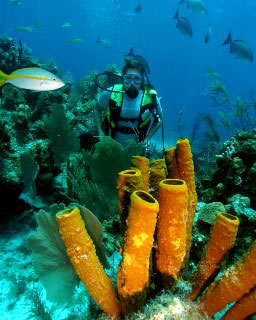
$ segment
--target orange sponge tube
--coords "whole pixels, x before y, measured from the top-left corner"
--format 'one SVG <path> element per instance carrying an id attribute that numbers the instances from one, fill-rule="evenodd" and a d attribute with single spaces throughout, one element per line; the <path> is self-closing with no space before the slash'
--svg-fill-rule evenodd
<path id="1" fill-rule="evenodd" d="M 192 232 L 192 227 L 195 214 L 197 203 L 197 197 L 195 181 L 194 168 L 191 149 L 190 144 L 188 139 L 179 139 L 176 145 L 177 151 L 177 155 L 179 171 L 180 178 L 186 182 L 188 189 L 189 200 L 188 207 L 187 235 L 186 248 L 186 252 L 185 265 L 188 263 L 191 244 Z"/>
<path id="2" fill-rule="evenodd" d="M 109 278 L 106 274 L 96 254 L 95 247 L 85 228 L 84 222 L 80 215 L 80 210 L 77 208 L 60 211 L 56 216 L 56 218 L 59 228 L 59 232 L 65 244 L 67 253 L 73 266 L 79 277 L 86 287 L 91 296 L 93 297 L 96 302 L 107 315 L 117 318 L 119 317 L 121 311 L 120 307 L 120 303 L 116 297 L 115 291 Z"/>
<path id="3" fill-rule="evenodd" d="M 159 200 L 159 184 L 162 180 L 166 179 L 166 167 L 165 160 L 163 159 L 159 159 L 154 161 L 153 161 L 150 167 L 150 192 L 153 197 L 158 200 Z"/>
<path id="4" fill-rule="evenodd" d="M 137 156 L 132 156 L 131 160 L 132 166 L 133 167 L 131 169 L 135 168 L 140 170 L 141 172 L 143 185 L 142 190 L 148 192 L 149 190 L 149 159 L 145 158 L 147 157 Z"/>
<path id="5" fill-rule="evenodd" d="M 159 215 L 157 233 L 157 242 L 156 265 L 157 270 L 161 273 L 164 279 L 167 278 L 168 283 L 172 284 L 173 280 L 176 280 L 185 257 L 186 251 L 186 229 L 187 217 L 188 195 L 188 191 L 186 183 L 184 181 L 176 179 L 165 179 L 160 184 L 159 211 Z"/>
<path id="6" fill-rule="evenodd" d="M 134 191 L 131 196 L 131 204 L 127 221 L 127 230 L 124 238 L 122 250 L 122 260 L 119 266 L 117 280 L 118 290 L 121 298 L 122 310 L 124 314 L 129 312 L 138 308 L 141 300 L 149 283 L 149 270 L 150 258 L 153 242 L 153 237 L 156 225 L 157 214 L 159 209 L 158 202 L 149 194 L 143 191 Z"/>
<path id="7" fill-rule="evenodd" d="M 254 287 L 250 292 L 246 294 L 233 306 L 227 312 L 222 318 L 222 320 L 242 320 L 255 313 L 256 313 L 256 287 Z"/>
<path id="8" fill-rule="evenodd" d="M 123 225 L 125 225 L 125 222 L 128 216 L 128 211 L 130 203 L 130 197 L 132 193 L 136 190 L 141 190 L 142 186 L 142 178 L 140 170 L 136 169 L 131 170 L 130 168 L 130 170 L 126 170 L 119 172 L 118 177 L 117 187 L 118 191 L 118 208 L 121 219 Z"/>
<path id="9" fill-rule="evenodd" d="M 239 219 L 235 216 L 225 213 L 219 213 L 217 215 L 211 231 L 210 237 L 206 245 L 206 248 L 204 256 L 201 261 L 196 272 L 192 277 L 192 283 L 194 283 L 192 290 L 189 297 L 192 301 L 196 299 L 208 278 L 218 269 L 219 269 L 224 257 L 228 251 L 233 245 L 236 238 L 237 233 L 239 224 Z"/>
<path id="10" fill-rule="evenodd" d="M 239 299 L 252 288 L 256 285 L 256 270 L 255 266 L 256 256 L 256 239 L 251 247 L 245 255 L 236 263 L 225 271 L 222 276 L 211 284 L 209 288 L 204 295 L 200 298 L 198 303 L 201 305 L 201 313 L 206 312 L 209 317 L 211 317 L 217 312 L 223 309 L 228 303 L 236 301 Z"/>
<path id="11" fill-rule="evenodd" d="M 176 148 L 174 147 L 172 148 L 167 149 L 164 151 L 166 166 L 167 166 L 168 178 L 175 179 L 180 179 L 178 163 L 177 158 Z"/>

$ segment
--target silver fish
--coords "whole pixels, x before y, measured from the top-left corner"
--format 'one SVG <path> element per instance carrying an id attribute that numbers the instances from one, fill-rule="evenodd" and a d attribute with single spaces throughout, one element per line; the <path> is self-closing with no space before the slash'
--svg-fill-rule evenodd
<path id="1" fill-rule="evenodd" d="M 176 28 L 180 30 L 180 32 L 190 37 L 194 36 L 193 35 L 192 27 L 191 23 L 188 19 L 184 17 L 180 17 L 179 14 L 178 9 L 173 19 L 176 20 Z"/>
<path id="2" fill-rule="evenodd" d="M 84 43 L 84 40 L 79 38 L 75 38 L 73 39 L 66 39 L 66 42 L 70 43 L 74 43 L 79 44 Z"/>
<path id="3" fill-rule="evenodd" d="M 230 31 L 226 39 L 222 44 L 222 46 L 229 44 L 230 46 L 230 53 L 234 55 L 236 58 L 246 60 L 252 62 L 253 62 L 253 52 L 249 45 L 245 42 L 242 40 L 232 40 L 232 36 L 231 31 Z"/>
<path id="4" fill-rule="evenodd" d="M 62 29 L 65 30 L 70 28 L 71 27 L 71 23 L 70 22 L 66 22 L 62 25 Z"/>
<path id="5" fill-rule="evenodd" d="M 186 3 L 188 10 L 190 10 L 196 13 L 198 13 L 206 15 L 208 14 L 208 10 L 205 6 L 202 0 L 180 0 L 179 4 Z"/>
<path id="6" fill-rule="evenodd" d="M 98 43 L 101 47 L 106 48 L 112 48 L 112 42 L 108 39 L 106 38 L 102 39 L 101 37 L 98 37 L 97 41 L 96 39 L 96 43 Z"/>
<path id="7" fill-rule="evenodd" d="M 212 30 L 210 22 L 209 23 L 207 33 L 206 32 L 204 40 L 205 44 L 207 44 L 211 38 L 212 32 Z"/>

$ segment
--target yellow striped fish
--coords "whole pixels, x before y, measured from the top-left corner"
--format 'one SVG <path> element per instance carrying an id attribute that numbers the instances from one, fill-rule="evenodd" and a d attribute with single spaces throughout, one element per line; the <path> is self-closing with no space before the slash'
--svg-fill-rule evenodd
<path id="1" fill-rule="evenodd" d="M 46 91 L 59 89 L 65 85 L 63 81 L 49 71 L 40 68 L 34 67 L 29 68 L 25 68 L 19 69 L 15 71 L 8 75 L 0 70 L 0 87 L 6 83 L 10 83 L 15 86 L 20 88 L 33 90 L 40 91 Z"/>

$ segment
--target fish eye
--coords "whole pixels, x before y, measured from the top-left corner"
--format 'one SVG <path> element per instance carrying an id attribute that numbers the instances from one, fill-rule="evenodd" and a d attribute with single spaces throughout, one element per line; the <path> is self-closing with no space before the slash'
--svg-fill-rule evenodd
<path id="1" fill-rule="evenodd" d="M 56 79 L 54 78 L 51 80 L 56 81 Z"/>

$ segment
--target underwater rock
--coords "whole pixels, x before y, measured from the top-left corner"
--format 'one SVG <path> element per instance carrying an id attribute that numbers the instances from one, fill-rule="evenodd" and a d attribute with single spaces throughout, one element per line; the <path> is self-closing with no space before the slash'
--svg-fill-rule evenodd
<path id="1" fill-rule="evenodd" d="M 29 106 L 25 104 L 20 104 L 17 108 L 15 116 L 15 126 L 21 128 L 28 127 L 28 124 L 32 114 Z"/>
<path id="2" fill-rule="evenodd" d="M 18 105 L 26 103 L 26 100 L 24 94 L 24 90 L 17 88 L 8 84 L 7 84 L 3 87 L 2 91 L 1 108 L 5 109 L 9 111 L 15 111 Z"/>
<path id="3" fill-rule="evenodd" d="M 225 212 L 225 208 L 223 204 L 220 202 L 213 202 L 207 204 L 199 211 L 199 215 L 197 224 L 199 232 L 204 235 L 209 235 L 212 225 L 215 220 L 217 214 L 221 212 Z"/>
<path id="4" fill-rule="evenodd" d="M 238 158 L 240 157 L 236 157 L 232 159 L 230 169 L 230 174 L 241 175 L 246 169 L 245 165 L 243 163 L 242 159 Z"/>
<path id="5" fill-rule="evenodd" d="M 256 182 L 256 161 L 248 171 L 248 173 L 245 179 L 244 188 L 245 191 L 249 194 L 251 194 L 252 198 L 252 202 L 255 203 L 256 195 L 256 185 L 255 180 Z"/>
<path id="6" fill-rule="evenodd" d="M 230 213 L 234 215 L 238 216 L 242 223 L 243 222 L 256 222 L 256 211 L 250 208 L 250 198 L 248 197 L 243 196 L 240 194 L 236 194 L 231 197 L 227 199 L 227 203 L 229 210 Z"/>
<path id="7" fill-rule="evenodd" d="M 201 200 L 206 202 L 208 203 L 214 201 L 215 196 L 215 192 L 213 188 L 207 188 L 209 189 L 205 189 L 202 194 L 201 196 Z"/>
<path id="8" fill-rule="evenodd" d="M 227 192 L 227 190 L 226 186 L 222 183 L 218 183 L 215 187 L 214 190 L 216 195 L 220 197 L 221 198 L 223 198 Z"/>
<path id="9" fill-rule="evenodd" d="M 6 157 L 10 151 L 10 138 L 6 129 L 6 121 L 2 119 L 0 121 L 0 153 L 1 157 Z"/>
<path id="10" fill-rule="evenodd" d="M 242 131 L 238 131 L 236 135 L 232 137 L 224 143 L 221 153 L 216 159 L 217 169 L 213 170 L 202 183 L 199 187 L 199 194 L 202 200 L 206 202 L 216 201 L 220 201 L 225 204 L 228 198 L 235 194 L 240 193 L 241 195 L 249 197 L 251 200 L 251 205 L 252 209 L 256 209 L 256 188 L 255 184 L 256 174 L 256 130 Z"/>
<path id="11" fill-rule="evenodd" d="M 169 292 L 165 292 L 158 296 L 153 299 L 139 312 L 131 316 L 129 320 L 155 320 L 159 319 L 182 320 L 202 320 L 207 318 L 201 315 L 200 315 L 198 311 L 198 307 L 190 301 L 176 296 Z"/>

